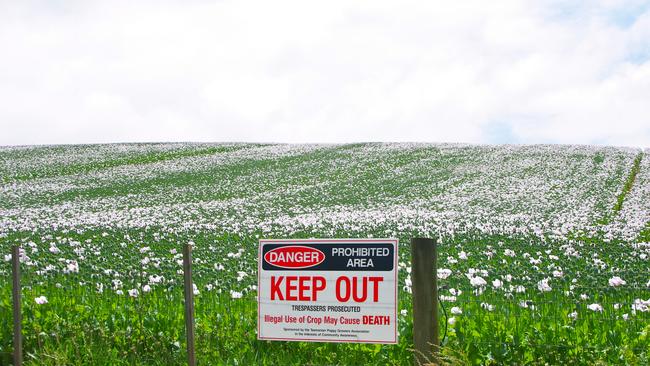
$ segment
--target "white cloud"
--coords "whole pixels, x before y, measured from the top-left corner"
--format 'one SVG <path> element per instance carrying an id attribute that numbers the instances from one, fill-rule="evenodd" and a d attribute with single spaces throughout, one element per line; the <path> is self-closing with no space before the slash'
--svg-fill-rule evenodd
<path id="1" fill-rule="evenodd" d="M 650 91 L 650 11 L 646 1 L 559 2 L 509 1 L 461 1 L 442 5 L 431 2 L 335 1 L 317 3 L 300 1 L 136 2 L 57 2 L 43 1 L 0 3 L 0 128 L 0 145 L 11 144 L 135 141 L 381 141 L 552 142 L 650 146 L 649 98 Z M 493 136 L 503 129 L 508 136 Z"/>

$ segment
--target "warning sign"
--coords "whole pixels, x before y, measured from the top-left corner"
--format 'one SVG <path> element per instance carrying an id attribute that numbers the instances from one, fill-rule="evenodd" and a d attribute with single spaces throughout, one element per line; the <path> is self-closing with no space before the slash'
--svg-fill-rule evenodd
<path id="1" fill-rule="evenodd" d="M 326 342 L 397 343 L 397 239 L 285 239 L 279 240 L 260 240 L 258 272 L 258 340 L 272 340 Z"/>

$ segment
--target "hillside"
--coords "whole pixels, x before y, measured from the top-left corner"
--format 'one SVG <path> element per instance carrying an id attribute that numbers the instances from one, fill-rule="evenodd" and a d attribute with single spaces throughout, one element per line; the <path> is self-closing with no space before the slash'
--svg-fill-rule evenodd
<path id="1" fill-rule="evenodd" d="M 168 144 L 142 144 L 138 145 L 100 145 L 2 149 L 2 229 L 57 227 L 170 227 L 181 224 L 186 228 L 215 230 L 232 233 L 286 233 L 314 229 L 326 223 L 329 229 L 386 229 L 394 236 L 405 229 L 453 235 L 466 232 L 511 234 L 562 235 L 577 231 L 594 232 L 600 224 L 622 217 L 649 218 L 643 194 L 647 194 L 648 159 L 641 160 L 642 169 L 632 189 L 623 214 L 613 211 L 640 150 L 576 146 L 494 146 L 395 144 L 324 145 Z M 638 233 L 642 220 L 629 223 Z"/>
<path id="2" fill-rule="evenodd" d="M 189 240 L 195 243 L 195 280 L 197 284 L 197 329 L 202 359 L 220 363 L 409 364 L 411 343 L 409 238 L 416 236 L 430 236 L 440 240 L 439 271 L 444 287 L 443 298 L 447 313 L 446 352 L 465 363 L 564 362 L 648 362 L 650 344 L 650 157 L 647 150 L 595 146 L 415 144 L 374 143 L 343 145 L 201 144 L 178 143 L 16 147 L 0 147 L 0 251 L 8 261 L 11 244 L 21 243 L 24 249 L 26 347 L 36 365 L 53 354 L 61 363 L 183 363 L 183 334 L 180 247 Z M 403 317 L 400 321 L 400 345 L 388 347 L 257 342 L 254 335 L 257 238 L 395 237 L 401 241 L 400 300 Z M 0 321 L 0 364 L 8 363 L 11 346 L 11 303 L 1 302 Z M 0 295 L 10 298 L 10 269 L 7 261 L 0 264 Z M 48 304 L 34 304 L 34 297 L 46 295 Z M 486 281 L 475 286 L 477 276 Z M 82 351 L 71 351 L 80 343 Z"/>

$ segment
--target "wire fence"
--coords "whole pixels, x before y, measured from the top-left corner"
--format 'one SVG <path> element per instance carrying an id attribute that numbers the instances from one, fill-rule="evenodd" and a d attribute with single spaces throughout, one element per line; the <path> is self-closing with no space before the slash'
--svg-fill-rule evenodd
<path id="1" fill-rule="evenodd" d="M 179 241 L 158 240 L 155 245 L 142 238 L 121 241 L 114 238 L 112 245 L 103 245 L 100 240 L 56 247 L 60 252 L 50 249 L 49 240 L 34 247 L 24 242 L 22 259 L 23 331 L 25 343 L 25 361 L 37 363 L 44 356 L 62 364 L 76 357 L 87 363 L 119 360 L 136 363 L 166 359 L 172 365 L 186 362 L 182 257 Z M 650 279 L 650 270 L 619 270 L 615 274 L 628 279 L 629 284 L 618 287 L 571 283 L 577 274 L 566 269 L 555 287 L 548 292 L 537 290 L 537 284 L 544 276 L 525 280 L 526 291 L 517 293 L 515 283 L 504 282 L 497 288 L 489 283 L 478 287 L 471 286 L 466 271 L 455 270 L 453 275 L 439 282 L 442 301 L 439 313 L 442 345 L 463 353 L 472 363 L 473 355 L 483 360 L 491 358 L 506 360 L 510 357 L 523 357 L 524 353 L 541 354 L 548 350 L 570 357 L 617 349 L 648 357 L 650 321 L 650 289 L 642 283 L 644 279 Z M 250 361 L 258 362 L 272 352 L 290 355 L 298 350 L 292 345 L 274 345 L 256 340 L 256 252 L 240 246 L 221 246 L 216 242 L 197 245 L 192 266 L 194 283 L 197 358 L 220 359 L 227 363 Z M 11 315 L 10 294 L 10 262 L 6 260 L 8 246 L 2 246 L 5 260 L 0 268 L 0 291 L 2 299 L 0 364 L 11 364 Z M 408 363 L 412 339 L 411 299 L 407 286 L 400 286 L 400 309 L 407 313 L 399 317 L 400 343 L 389 357 L 400 357 Z M 502 278 L 513 271 L 495 269 L 488 275 L 492 278 Z M 400 269 L 400 282 L 405 285 L 408 272 L 405 267 Z M 369 353 L 368 351 L 346 347 L 349 352 Z M 77 350 L 61 352 L 61 348 Z"/>

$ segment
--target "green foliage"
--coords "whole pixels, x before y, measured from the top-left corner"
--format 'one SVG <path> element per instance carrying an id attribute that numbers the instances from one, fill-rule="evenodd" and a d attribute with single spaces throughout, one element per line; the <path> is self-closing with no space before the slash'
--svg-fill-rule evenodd
<path id="1" fill-rule="evenodd" d="M 10 264 L 2 259 L 12 244 L 20 243 L 32 260 L 23 264 L 23 329 L 26 365 L 180 365 L 186 363 L 182 278 L 179 262 L 182 244 L 195 242 L 193 272 L 199 293 L 195 298 L 197 358 L 202 365 L 411 365 L 413 360 L 411 296 L 407 283 L 410 260 L 408 240 L 415 235 L 436 235 L 435 230 L 424 231 L 429 222 L 415 222 L 411 215 L 398 222 L 373 223 L 372 228 L 356 222 L 337 225 L 321 221 L 322 227 L 292 227 L 274 232 L 257 226 L 251 231 L 221 230 L 221 224 L 202 211 L 198 203 L 242 200 L 251 196 L 262 197 L 251 207 L 227 207 L 223 217 L 239 214 L 257 215 L 259 206 L 268 202 L 270 220 L 282 213 L 308 213 L 342 207 L 371 207 L 373 202 L 389 203 L 396 207 L 458 189 L 468 182 L 472 188 L 486 175 L 493 179 L 479 189 L 496 193 L 504 181 L 523 187 L 523 193 L 506 189 L 507 194 L 527 196 L 527 178 L 540 185 L 551 162 L 539 158 L 536 152 L 496 153 L 508 166 L 497 172 L 481 168 L 481 156 L 470 148 L 430 146 L 384 151 L 359 157 L 359 152 L 379 148 L 374 144 L 356 144 L 320 149 L 294 155 L 234 159 L 218 165 L 211 160 L 195 170 L 160 171 L 144 167 L 241 152 L 261 145 L 183 146 L 158 151 L 147 145 L 135 153 L 109 152 L 95 160 L 74 160 L 60 164 L 19 167 L 2 176 L 8 184 L 68 183 L 67 178 L 92 181 L 63 189 L 6 198 L 0 205 L 8 210 L 101 201 L 120 197 L 136 219 L 142 208 L 164 209 L 167 203 L 187 205 L 194 221 L 208 224 L 199 229 L 184 227 L 182 222 L 167 226 L 61 228 L 45 226 L 32 230 L 6 232 L 0 239 L 0 365 L 10 365 L 12 348 Z M 650 241 L 650 222 L 634 242 L 608 237 L 603 232 L 575 230 L 563 237 L 549 235 L 487 233 L 467 228 L 440 238 L 438 268 L 450 268 L 453 274 L 440 282 L 441 295 L 452 297 L 450 288 L 463 293 L 444 301 L 447 318 L 440 309 L 440 330 L 448 329 L 440 350 L 442 365 L 648 364 L 650 360 L 650 312 L 630 312 L 635 299 L 649 299 L 647 262 L 638 255 L 648 250 L 630 245 Z M 275 235 L 298 238 L 326 237 L 396 237 L 400 240 L 399 309 L 406 313 L 398 316 L 399 345 L 311 343 L 257 341 L 256 332 L 257 239 Z M 616 166 L 600 185 L 580 187 L 574 201 L 594 200 L 589 218 L 610 217 L 620 210 L 640 171 L 641 155 L 636 158 L 631 173 L 623 169 L 627 154 L 593 153 L 568 155 L 565 180 L 580 183 L 584 171 L 602 172 L 607 163 Z M 496 194 L 479 194 L 462 197 L 465 207 L 488 207 L 504 217 L 518 217 L 523 199 L 506 201 Z M 94 148 L 78 146 L 21 150 L 0 154 L 5 161 L 79 153 Z M 548 178 L 547 201 L 551 204 L 567 191 L 558 177 Z M 480 289 L 471 285 L 468 276 L 471 270 L 486 270 L 487 285 Z M 126 177 L 111 174 L 125 167 L 149 173 Z M 610 287 L 607 280 L 617 274 L 628 283 L 623 287 Z M 558 211 L 547 210 L 535 218 L 557 220 Z M 538 291 L 538 284 L 550 277 L 552 291 Z M 79 271 L 66 271 L 68 261 L 78 262 Z M 588 309 L 591 303 L 603 305 L 603 312 Z M 34 301 L 37 296 L 47 296 L 47 303 L 40 305 Z M 434 209 L 445 211 L 450 203 L 444 201 Z M 463 314 L 451 315 L 451 307 L 461 307 Z M 491 284 L 496 278 L 504 283 L 499 289 Z M 242 298 L 233 298 L 231 291 L 242 292 Z M 61 253 L 49 251 L 53 242 Z M 137 297 L 127 291 L 138 289 Z M 103 172 L 107 177 L 92 175 Z"/>
<path id="2" fill-rule="evenodd" d="M 614 207 L 614 214 L 618 212 L 622 209 L 625 198 L 632 188 L 634 184 L 636 177 L 640 170 L 641 161 L 644 154 L 639 153 L 635 159 L 633 166 L 631 170 L 620 194 L 617 198 L 616 204 Z"/>

